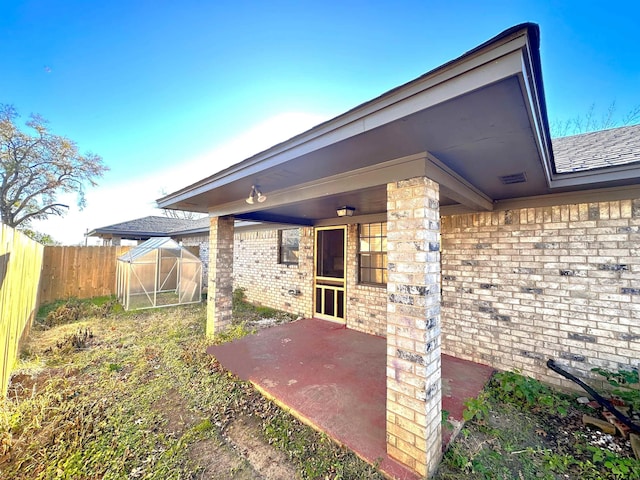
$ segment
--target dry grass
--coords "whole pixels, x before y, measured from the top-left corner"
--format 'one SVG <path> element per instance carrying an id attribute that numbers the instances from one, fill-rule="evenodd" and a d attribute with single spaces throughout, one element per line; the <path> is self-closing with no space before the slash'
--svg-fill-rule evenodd
<path id="1" fill-rule="evenodd" d="M 270 478 L 290 478 L 293 470 L 298 478 L 381 478 L 375 470 L 316 432 L 301 424 L 221 368 L 215 359 L 204 352 L 209 343 L 204 336 L 205 309 L 201 304 L 132 313 L 120 313 L 82 319 L 75 322 L 34 331 L 25 349 L 19 370 L 15 371 L 7 400 L 0 402 L 0 478 L 31 479 L 67 478 L 98 479 L 126 478 L 155 479 L 216 478 L 227 479 Z M 263 460 L 272 457 L 286 460 L 280 473 Z M 229 340 L 248 332 L 237 324 L 223 340 Z M 231 434 L 240 425 L 253 427 L 249 433 Z M 250 445 L 239 444 L 241 438 L 253 439 Z M 256 448 L 256 437 L 263 449 Z"/>

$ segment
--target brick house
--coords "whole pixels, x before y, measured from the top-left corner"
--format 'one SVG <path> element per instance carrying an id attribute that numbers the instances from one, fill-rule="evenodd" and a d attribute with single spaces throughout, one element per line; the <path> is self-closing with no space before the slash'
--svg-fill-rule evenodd
<path id="1" fill-rule="evenodd" d="M 441 352 L 501 369 L 517 369 L 552 384 L 569 386 L 544 366 L 549 357 L 585 376 L 592 366 L 637 368 L 640 349 L 640 261 L 637 253 L 640 237 L 640 126 L 550 141 L 539 54 L 539 27 L 527 23 L 512 28 L 454 60 L 306 132 L 159 200 L 160 207 L 208 212 L 210 220 L 208 335 L 224 329 L 231 320 L 231 288 L 244 287 L 251 300 L 305 316 L 340 322 L 353 329 L 387 338 L 387 449 L 390 455 L 423 476 L 433 472 L 441 456 Z M 234 231 L 234 219 L 264 222 L 258 227 Z"/>

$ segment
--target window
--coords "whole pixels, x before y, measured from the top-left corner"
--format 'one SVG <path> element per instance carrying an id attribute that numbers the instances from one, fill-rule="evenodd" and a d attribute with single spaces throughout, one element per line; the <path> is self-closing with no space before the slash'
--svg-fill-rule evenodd
<path id="1" fill-rule="evenodd" d="M 379 223 L 361 224 L 359 232 L 359 277 L 360 283 L 379 285 L 386 285 L 387 281 L 387 225 L 385 221 Z"/>
<path id="2" fill-rule="evenodd" d="M 278 263 L 296 265 L 298 264 L 299 244 L 300 233 L 299 229 L 288 229 L 286 230 L 279 230 L 279 252 Z"/>

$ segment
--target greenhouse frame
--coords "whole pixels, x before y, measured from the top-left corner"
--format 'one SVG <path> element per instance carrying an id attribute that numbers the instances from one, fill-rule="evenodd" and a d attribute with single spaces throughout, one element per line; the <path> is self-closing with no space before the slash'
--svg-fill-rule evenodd
<path id="1" fill-rule="evenodd" d="M 169 237 L 159 237 L 150 239 L 132 249 L 117 259 L 116 288 L 118 301 L 122 304 L 125 310 L 133 310 L 177 305 L 202 302 L 202 263 L 198 257 Z"/>

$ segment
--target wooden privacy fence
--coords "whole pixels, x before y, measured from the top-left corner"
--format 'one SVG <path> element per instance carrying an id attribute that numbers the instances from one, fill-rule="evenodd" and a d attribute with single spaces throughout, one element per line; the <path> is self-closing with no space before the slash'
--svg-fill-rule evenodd
<path id="1" fill-rule="evenodd" d="M 45 246 L 40 291 L 40 304 L 45 304 L 62 299 L 76 298 L 81 299 L 102 296 L 115 295 L 117 258 L 134 247 L 128 246 Z M 190 252 L 197 256 L 199 255 L 199 247 L 186 247 Z"/>
<path id="2" fill-rule="evenodd" d="M 115 294 L 116 272 L 117 258 L 129 250 L 131 246 L 97 247 L 43 246 L 11 228 L 0 223 L 0 397 L 6 396 L 10 376 L 16 360 L 20 342 L 29 332 L 39 306 L 56 300 L 72 298 L 88 298 Z M 197 256 L 199 252 L 199 247 L 186 247 Z"/>
<path id="3" fill-rule="evenodd" d="M 46 246 L 44 250 L 43 271 L 40 289 L 40 304 L 46 304 L 60 299 L 77 298 L 88 298 L 115 294 L 116 268 L 117 258 L 132 247 L 126 246 L 76 246 Z"/>
<path id="4" fill-rule="evenodd" d="M 11 228 L 0 223 L 0 391 L 2 398 L 6 395 L 9 379 L 16 360 L 20 342 L 29 332 L 38 307 L 38 291 L 43 255 L 43 246 Z"/>

